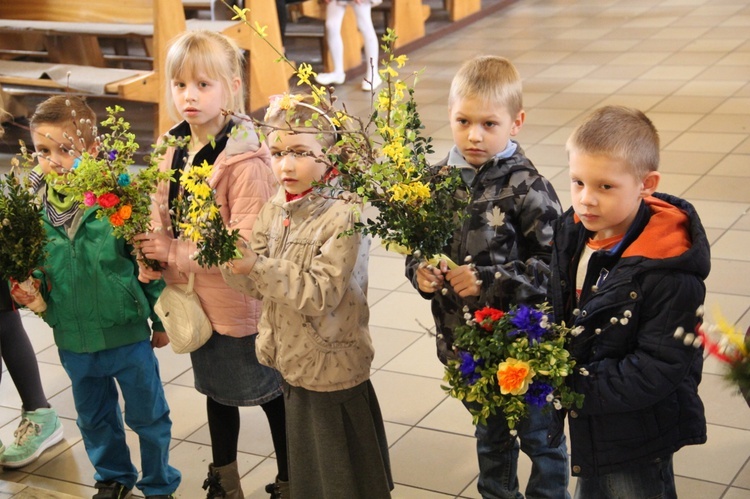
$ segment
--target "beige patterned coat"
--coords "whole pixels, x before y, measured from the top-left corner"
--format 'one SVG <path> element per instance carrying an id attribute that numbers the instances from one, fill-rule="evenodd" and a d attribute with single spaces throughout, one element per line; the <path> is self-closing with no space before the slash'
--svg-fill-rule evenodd
<path id="1" fill-rule="evenodd" d="M 258 217 L 249 244 L 259 256 L 250 275 L 234 275 L 223 269 L 224 278 L 234 288 L 264 300 L 256 348 L 259 362 L 278 370 L 290 385 L 321 392 L 344 390 L 355 386 L 369 379 L 374 352 L 369 332 L 369 310 L 367 300 L 367 274 L 369 239 L 358 234 L 338 237 L 343 232 L 353 227 L 359 206 L 313 193 L 287 203 L 284 190 L 280 189 L 277 195 L 265 205 Z"/>

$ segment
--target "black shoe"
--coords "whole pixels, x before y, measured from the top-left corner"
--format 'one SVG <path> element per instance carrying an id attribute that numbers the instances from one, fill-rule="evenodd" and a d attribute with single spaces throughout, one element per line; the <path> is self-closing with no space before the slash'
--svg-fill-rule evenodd
<path id="1" fill-rule="evenodd" d="M 101 482 L 97 481 L 95 485 L 97 492 L 91 499 L 124 499 L 129 494 L 131 490 L 121 483 L 114 481 Z"/>
<path id="2" fill-rule="evenodd" d="M 175 498 L 174 494 L 165 494 L 161 495 L 152 495 L 146 496 L 145 495 L 146 499 L 175 499 Z"/>
<path id="3" fill-rule="evenodd" d="M 216 473 L 210 468 L 207 478 L 204 481 L 202 488 L 207 491 L 207 499 L 211 499 L 226 498 L 226 492 L 222 486 L 220 477 L 218 473 Z"/>

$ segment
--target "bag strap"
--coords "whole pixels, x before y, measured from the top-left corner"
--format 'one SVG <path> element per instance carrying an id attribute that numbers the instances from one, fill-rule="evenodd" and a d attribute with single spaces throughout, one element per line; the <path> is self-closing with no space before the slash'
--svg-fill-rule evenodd
<path id="1" fill-rule="evenodd" d="M 193 291 L 195 274 L 194 272 L 190 272 L 188 276 L 188 282 L 187 286 L 186 291 L 187 294 L 191 294 Z"/>

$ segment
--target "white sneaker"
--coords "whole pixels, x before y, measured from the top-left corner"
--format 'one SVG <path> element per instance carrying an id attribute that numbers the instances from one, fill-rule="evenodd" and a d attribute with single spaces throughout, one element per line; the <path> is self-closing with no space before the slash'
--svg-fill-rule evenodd
<path id="1" fill-rule="evenodd" d="M 331 72 L 333 73 L 323 73 L 316 75 L 315 80 L 321 85 L 340 85 L 344 83 L 346 78 L 345 73 Z"/>
<path id="2" fill-rule="evenodd" d="M 363 80 L 361 86 L 362 91 L 371 92 L 375 90 L 380 87 L 383 82 L 380 76 L 376 74 L 373 79 L 372 83 L 366 80 Z"/>

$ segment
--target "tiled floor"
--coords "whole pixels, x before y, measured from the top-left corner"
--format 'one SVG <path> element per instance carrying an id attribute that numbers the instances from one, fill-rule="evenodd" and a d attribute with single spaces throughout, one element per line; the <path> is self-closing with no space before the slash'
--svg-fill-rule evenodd
<path id="1" fill-rule="evenodd" d="M 566 206 L 570 202 L 563 145 L 573 126 L 592 108 L 611 102 L 644 109 L 661 131 L 663 181 L 660 190 L 685 197 L 696 205 L 713 244 L 713 269 L 708 280 L 708 305 L 720 305 L 725 316 L 745 329 L 750 323 L 750 166 L 750 10 L 745 0 L 520 0 L 508 8 L 410 54 L 410 69 L 424 69 L 415 92 L 428 133 L 434 138 L 435 158 L 443 156 L 451 144 L 445 98 L 451 77 L 465 58 L 482 53 L 502 54 L 513 60 L 524 78 L 527 121 L 519 137 L 529 156 L 553 183 Z M 448 398 L 441 389 L 442 367 L 435 358 L 433 340 L 425 330 L 432 325 L 428 306 L 402 278 L 402 258 L 375 247 L 370 262 L 371 329 L 377 351 L 372 376 L 386 420 L 396 486 L 394 498 L 476 498 L 476 464 L 470 419 L 458 402 Z M 708 360 L 700 389 L 709 419 L 708 444 L 683 449 L 674 458 L 679 496 L 687 499 L 750 498 L 750 410 L 721 380 L 721 366 Z M 37 318 L 26 315 L 24 320 L 37 351 L 44 384 L 51 402 L 64 419 L 65 441 L 44 454 L 38 462 L 22 470 L 0 474 L 0 497 L 9 497 L 29 485 L 78 497 L 91 497 L 92 472 L 77 429 L 68 379 L 60 366 L 49 329 Z M 210 456 L 202 398 L 193 388 L 189 358 L 164 349 L 158 352 L 174 423 L 172 460 L 185 477 L 177 496 L 190 499 L 202 497 L 200 488 Z M 261 488 L 275 475 L 272 448 L 262 410 L 243 408 L 240 463 L 244 492 L 251 498 L 266 497 Z M 5 375 L 0 391 L 0 437 L 8 443 L 18 422 L 20 400 L 9 378 Z M 339 91 L 350 110 L 366 110 L 368 102 L 353 80 Z M 530 465 L 523 457 L 520 475 L 524 484 Z M 129 431 L 134 457 L 138 463 L 137 441 Z M 17 497 L 44 497 L 27 489 Z"/>

